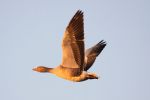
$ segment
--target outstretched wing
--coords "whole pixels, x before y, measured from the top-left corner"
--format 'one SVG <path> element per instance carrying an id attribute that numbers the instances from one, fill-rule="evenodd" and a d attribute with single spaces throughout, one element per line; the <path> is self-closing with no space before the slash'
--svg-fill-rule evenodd
<path id="1" fill-rule="evenodd" d="M 99 55 L 106 45 L 106 41 L 105 43 L 103 40 L 99 42 L 99 43 L 92 47 L 86 50 L 85 55 L 85 63 L 84 70 L 86 71 L 92 66 L 95 61 L 96 57 Z"/>
<path id="2" fill-rule="evenodd" d="M 80 68 L 78 69 L 83 70 L 84 58 L 84 29 L 83 16 L 83 12 L 79 10 L 78 10 L 71 20 L 68 26 L 67 27 L 63 37 L 62 46 L 63 57 L 62 58 L 62 63 L 61 65 L 68 68 Z"/>

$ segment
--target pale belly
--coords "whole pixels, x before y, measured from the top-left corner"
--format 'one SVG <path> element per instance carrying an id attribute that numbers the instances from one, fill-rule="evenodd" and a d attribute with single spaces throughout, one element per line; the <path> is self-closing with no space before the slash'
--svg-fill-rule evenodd
<path id="1" fill-rule="evenodd" d="M 69 76 L 68 74 L 68 76 L 64 74 L 54 74 L 57 76 L 64 79 L 76 82 L 84 81 L 88 79 L 86 76 L 87 75 L 83 72 L 81 75 L 77 76 Z"/>
<path id="2" fill-rule="evenodd" d="M 80 69 L 74 68 L 69 68 L 58 66 L 60 67 L 56 67 L 51 73 L 52 73 L 57 76 L 64 79 L 76 82 L 78 82 L 82 81 L 87 80 L 87 76 L 86 78 L 87 72 L 82 71 L 84 72 L 80 72 Z"/>
<path id="3" fill-rule="evenodd" d="M 85 72 L 80 73 L 82 74 L 74 73 L 73 73 L 69 70 L 57 70 L 57 69 L 51 73 L 53 73 L 53 74 L 61 78 L 72 81 L 77 82 L 83 81 L 87 79 L 86 78 L 87 73 Z"/>

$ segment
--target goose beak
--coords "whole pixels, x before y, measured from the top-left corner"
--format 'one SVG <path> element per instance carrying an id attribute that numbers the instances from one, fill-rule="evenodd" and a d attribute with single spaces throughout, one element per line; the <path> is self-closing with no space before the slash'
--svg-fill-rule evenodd
<path id="1" fill-rule="evenodd" d="M 34 71 L 36 71 L 36 68 L 31 69 Z"/>

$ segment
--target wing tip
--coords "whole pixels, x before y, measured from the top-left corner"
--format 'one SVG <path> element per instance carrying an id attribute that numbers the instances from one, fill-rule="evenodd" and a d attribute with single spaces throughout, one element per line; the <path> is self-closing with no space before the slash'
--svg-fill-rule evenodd
<path id="1" fill-rule="evenodd" d="M 82 13 L 85 13 L 83 11 L 79 9 L 79 11 L 78 9 L 76 13 L 84 14 Z"/>
<path id="2" fill-rule="evenodd" d="M 107 42 L 105 40 L 101 40 L 98 44 L 105 46 L 107 45 Z"/>
<path id="3" fill-rule="evenodd" d="M 75 17 L 76 16 L 80 16 L 78 15 L 83 16 L 84 11 L 83 13 L 83 11 L 79 9 L 80 10 L 77 10 L 74 16 Z"/>

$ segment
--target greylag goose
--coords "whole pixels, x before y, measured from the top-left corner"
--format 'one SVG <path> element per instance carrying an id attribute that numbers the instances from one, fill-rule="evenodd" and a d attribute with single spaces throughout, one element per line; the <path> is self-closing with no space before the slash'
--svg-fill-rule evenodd
<path id="1" fill-rule="evenodd" d="M 84 42 L 84 29 L 83 16 L 83 12 L 80 10 L 78 10 L 75 14 L 71 20 L 64 33 L 62 43 L 62 63 L 58 66 L 54 68 L 50 68 L 43 66 L 38 66 L 35 68 L 33 68 L 34 71 L 41 72 L 45 73 L 43 72 L 51 73 L 55 75 L 64 79 L 76 82 L 79 82 L 84 81 L 90 79 L 98 79 L 98 76 L 94 73 L 87 72 L 88 69 L 92 66 L 95 61 L 97 56 L 99 55 L 106 45 L 106 41 L 102 40 L 94 46 L 90 48 L 85 51 Z"/>

